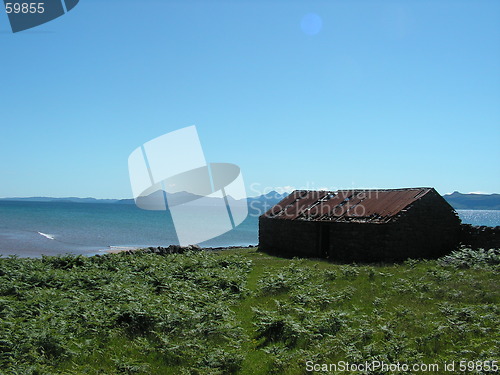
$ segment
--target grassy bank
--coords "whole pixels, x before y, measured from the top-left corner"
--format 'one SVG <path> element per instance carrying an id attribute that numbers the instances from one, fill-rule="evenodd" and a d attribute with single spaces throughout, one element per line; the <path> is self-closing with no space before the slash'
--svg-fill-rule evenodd
<path id="1" fill-rule="evenodd" d="M 465 251 L 438 261 L 408 261 L 403 264 L 357 265 L 332 264 L 322 260 L 288 259 L 271 256 L 251 248 L 213 253 L 201 252 L 161 256 L 153 254 L 114 254 L 92 257 L 45 257 L 41 259 L 0 258 L 0 373 L 11 374 L 223 374 L 230 373 L 253 374 L 306 374 L 306 360 L 317 363 L 360 362 L 375 360 L 391 363 L 434 363 L 499 360 L 500 289 L 498 255 Z"/>

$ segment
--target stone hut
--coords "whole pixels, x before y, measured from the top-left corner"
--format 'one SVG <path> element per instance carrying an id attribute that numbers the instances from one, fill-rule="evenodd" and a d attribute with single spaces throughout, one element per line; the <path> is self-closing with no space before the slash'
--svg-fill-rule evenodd
<path id="1" fill-rule="evenodd" d="M 433 258 L 441 256 L 456 248 L 459 242 L 461 221 L 453 208 L 432 188 L 403 188 L 405 189 L 317 191 L 296 190 L 270 209 L 259 218 L 259 246 L 260 250 L 287 255 L 293 255 L 328 258 L 332 260 L 365 262 L 403 260 L 410 258 Z"/>

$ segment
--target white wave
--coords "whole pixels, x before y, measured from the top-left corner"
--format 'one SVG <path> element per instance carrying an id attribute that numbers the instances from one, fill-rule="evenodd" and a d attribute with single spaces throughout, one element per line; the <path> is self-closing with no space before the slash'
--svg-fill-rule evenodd
<path id="1" fill-rule="evenodd" d="M 44 237 L 48 239 L 53 240 L 55 239 L 54 235 L 42 233 L 43 232 L 36 232 L 39 234 Z"/>

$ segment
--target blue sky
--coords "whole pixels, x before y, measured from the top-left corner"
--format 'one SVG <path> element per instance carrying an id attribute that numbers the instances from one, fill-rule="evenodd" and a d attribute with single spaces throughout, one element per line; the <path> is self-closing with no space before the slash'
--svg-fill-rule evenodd
<path id="1" fill-rule="evenodd" d="M 207 161 L 235 163 L 241 167 L 249 195 L 284 186 L 319 188 L 389 188 L 432 185 L 440 192 L 500 192 L 500 1 L 283 1 L 112 1 L 81 0 L 79 5 L 65 16 L 34 29 L 12 35 L 5 12 L 0 12 L 0 129 L 0 197 L 23 196 L 71 196 L 107 198 L 131 198 L 127 164 L 128 155 L 138 146 L 161 135 L 189 125 L 197 125 Z M 312 13 L 322 24 L 313 24 L 303 17 Z"/>

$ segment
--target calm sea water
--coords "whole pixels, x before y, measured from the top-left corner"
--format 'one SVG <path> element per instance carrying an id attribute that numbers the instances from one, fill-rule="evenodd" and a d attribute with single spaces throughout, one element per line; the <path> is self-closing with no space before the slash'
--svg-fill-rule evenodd
<path id="1" fill-rule="evenodd" d="M 58 202 L 51 203 L 41 202 L 0 202 L 0 254 L 36 257 L 43 255 L 52 255 L 69 253 L 90 255 L 100 253 L 115 247 L 122 248 L 152 246 L 165 246 L 178 243 L 171 218 L 166 211 L 146 211 L 139 209 L 134 205 L 120 204 L 93 204 Z M 250 216 L 236 229 L 199 245 L 205 247 L 257 245 L 258 241 L 258 216 Z M 500 226 L 500 211 L 459 210 L 458 212 L 463 222 L 477 225 Z"/>
<path id="2" fill-rule="evenodd" d="M 20 256 L 34 256 L 62 254 L 69 253 L 91 255 L 115 248 L 133 248 L 151 246 L 166 246 L 178 243 L 171 217 L 166 211 L 148 211 L 139 209 L 135 205 L 121 204 L 98 204 L 55 202 L 5 202 L 0 202 L 0 254 L 5 255 L 16 254 Z M 205 247 L 256 245 L 258 241 L 258 218 L 250 216 L 234 230 L 199 245 Z"/>

